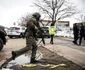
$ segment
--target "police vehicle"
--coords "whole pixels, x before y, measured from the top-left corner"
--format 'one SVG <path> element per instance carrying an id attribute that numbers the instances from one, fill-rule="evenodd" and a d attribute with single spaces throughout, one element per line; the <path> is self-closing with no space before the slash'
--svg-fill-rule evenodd
<path id="1" fill-rule="evenodd" d="M 10 38 L 17 37 L 22 38 L 24 36 L 25 28 L 24 26 L 12 26 L 14 27 L 10 27 L 7 33 L 7 34 Z"/>

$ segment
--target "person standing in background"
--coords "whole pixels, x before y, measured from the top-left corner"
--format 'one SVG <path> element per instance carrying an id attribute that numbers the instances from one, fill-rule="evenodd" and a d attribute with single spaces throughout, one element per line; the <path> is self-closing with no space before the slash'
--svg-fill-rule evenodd
<path id="1" fill-rule="evenodd" d="M 83 37 L 84 39 L 84 36 L 85 32 L 83 23 L 80 23 L 80 28 L 79 32 L 80 30 L 79 36 L 80 34 L 79 41 L 79 47 L 81 45 L 82 39 Z"/>
<path id="2" fill-rule="evenodd" d="M 73 43 L 76 44 L 77 44 L 78 37 L 79 31 L 79 29 L 77 23 L 76 23 L 74 24 L 73 25 L 73 29 L 74 39 Z"/>
<path id="3" fill-rule="evenodd" d="M 55 29 L 54 24 L 50 24 L 52 25 L 49 27 L 49 33 L 51 38 L 50 43 L 53 44 L 54 44 L 53 39 L 55 33 Z"/>

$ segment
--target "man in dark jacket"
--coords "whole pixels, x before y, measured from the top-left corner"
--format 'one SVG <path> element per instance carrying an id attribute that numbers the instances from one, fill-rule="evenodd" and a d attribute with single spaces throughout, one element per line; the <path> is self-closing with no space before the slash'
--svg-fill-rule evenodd
<path id="1" fill-rule="evenodd" d="M 73 25 L 73 29 L 74 39 L 73 43 L 76 44 L 77 44 L 78 37 L 79 31 L 79 29 L 77 23 L 76 23 L 74 24 Z"/>
<path id="2" fill-rule="evenodd" d="M 80 34 L 79 41 L 79 45 L 81 45 L 82 39 L 83 37 L 84 39 L 84 36 L 85 32 L 83 23 L 80 23 L 80 31 L 79 36 Z"/>
<path id="3" fill-rule="evenodd" d="M 85 39 L 85 24 L 84 26 L 84 41 Z"/>

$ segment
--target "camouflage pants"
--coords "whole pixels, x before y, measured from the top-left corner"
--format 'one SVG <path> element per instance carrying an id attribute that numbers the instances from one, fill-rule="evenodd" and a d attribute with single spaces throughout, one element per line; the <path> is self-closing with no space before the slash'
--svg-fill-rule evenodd
<path id="1" fill-rule="evenodd" d="M 28 47 L 32 50 L 31 59 L 34 58 L 35 59 L 37 48 L 37 44 L 35 38 L 31 37 L 26 37 L 26 47 Z"/>

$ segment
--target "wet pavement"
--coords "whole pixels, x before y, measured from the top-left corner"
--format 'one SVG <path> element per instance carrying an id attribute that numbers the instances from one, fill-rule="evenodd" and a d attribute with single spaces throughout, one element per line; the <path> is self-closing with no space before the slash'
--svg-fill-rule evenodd
<path id="1" fill-rule="evenodd" d="M 21 65 L 26 63 L 28 66 L 30 62 L 29 59 L 30 61 L 30 56 L 31 56 L 29 52 L 20 56 L 14 60 L 9 63 L 7 67 L 8 67 L 8 69 L 6 68 L 6 70 L 85 70 L 85 69 L 71 61 L 67 59 L 62 56 L 60 56 L 57 54 L 51 51 L 50 51 L 47 49 L 41 46 L 38 48 L 38 52 L 36 58 L 39 62 L 35 63 L 37 65 L 34 67 L 30 67 L 24 66 L 24 67 Z M 5 60 L 5 59 L 10 57 L 11 55 L 11 51 L 14 50 L 22 48 L 24 45 L 25 47 L 25 40 L 21 39 L 17 39 L 17 41 L 15 38 L 14 40 L 10 40 L 2 52 L 0 52 L 0 61 Z M 21 44 L 18 44 L 18 40 L 20 42 L 21 40 Z M 50 67 L 55 66 L 52 68 Z M 5 69 L 1 69 L 4 70 L 5 70 Z M 63 64 L 65 65 L 62 65 Z"/>

